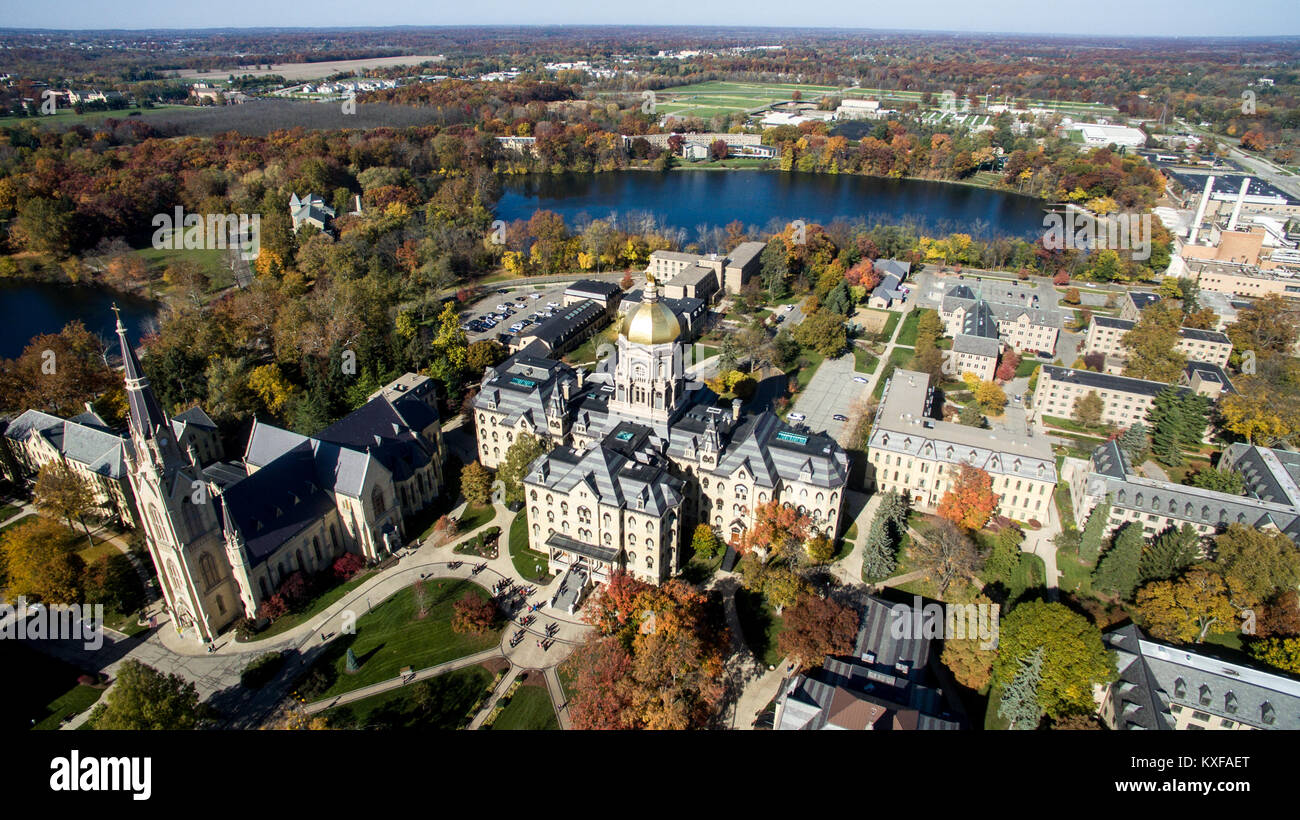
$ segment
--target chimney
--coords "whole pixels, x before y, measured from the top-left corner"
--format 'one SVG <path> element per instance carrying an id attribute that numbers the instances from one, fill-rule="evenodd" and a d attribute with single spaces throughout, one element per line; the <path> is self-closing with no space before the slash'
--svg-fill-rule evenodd
<path id="1" fill-rule="evenodd" d="M 1250 177 L 1246 177 L 1243 181 L 1227 227 L 1227 231 L 1234 231 L 1236 227 L 1245 198 L 1248 192 L 1248 188 L 1252 180 Z"/>
<path id="2" fill-rule="evenodd" d="M 1213 175 L 1207 176 L 1205 187 L 1194 219 L 1188 241 L 1188 245 L 1194 245 L 1198 234 L 1200 225 L 1203 218 L 1212 192 L 1215 179 Z"/>
<path id="3" fill-rule="evenodd" d="M 733 422 L 739 419 L 742 402 L 738 397 L 732 400 L 732 416 Z"/>
<path id="4" fill-rule="evenodd" d="M 87 413 L 93 413 L 95 412 L 92 405 L 91 401 L 86 401 L 82 403 L 84 408 Z"/>

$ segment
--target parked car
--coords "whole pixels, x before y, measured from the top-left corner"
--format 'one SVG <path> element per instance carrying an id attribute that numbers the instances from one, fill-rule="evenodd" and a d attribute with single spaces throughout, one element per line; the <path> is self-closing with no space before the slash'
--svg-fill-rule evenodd
<path id="1" fill-rule="evenodd" d="M 806 415 L 801 413 L 793 412 L 788 414 L 787 419 L 793 421 L 802 421 L 806 419 Z"/>
<path id="2" fill-rule="evenodd" d="M 496 291 L 499 294 L 507 294 L 509 293 L 509 289 L 507 288 L 501 288 Z"/>
<path id="3" fill-rule="evenodd" d="M 542 294 L 538 293 L 534 293 L 529 296 L 530 299 L 535 300 L 539 300 L 542 296 Z"/>
<path id="4" fill-rule="evenodd" d="M 858 376 L 853 377 L 853 381 L 864 384 L 869 383 L 869 381 L 866 377 Z"/>
<path id="5" fill-rule="evenodd" d="M 848 420 L 847 416 L 840 414 L 833 414 L 833 420 L 843 422 Z"/>

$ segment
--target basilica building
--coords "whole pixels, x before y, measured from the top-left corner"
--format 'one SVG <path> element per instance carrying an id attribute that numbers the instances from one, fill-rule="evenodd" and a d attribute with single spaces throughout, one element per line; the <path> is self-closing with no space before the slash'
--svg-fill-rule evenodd
<path id="1" fill-rule="evenodd" d="M 813 533 L 833 537 L 839 532 L 848 470 L 847 454 L 830 436 L 787 424 L 770 411 L 746 413 L 740 401 L 724 405 L 710 389 L 688 377 L 683 358 L 682 328 L 672 310 L 662 303 L 653 275 L 648 275 L 642 302 L 625 317 L 614 350 L 589 374 L 527 347 L 486 373 L 474 406 L 479 458 L 485 466 L 498 467 L 511 444 L 525 432 L 540 437 L 549 451 L 531 464 L 524 480 L 530 547 L 548 556 L 551 572 L 568 574 L 561 588 L 574 591 L 606 580 L 620 568 L 649 583 L 660 583 L 682 570 L 682 541 L 701 522 L 710 524 L 725 539 L 735 540 L 752 524 L 755 507 L 777 499 L 811 518 Z"/>
<path id="2" fill-rule="evenodd" d="M 365 405 L 311 438 L 255 421 L 241 462 L 207 462 L 201 449 L 178 438 L 178 425 L 163 411 L 118 320 L 117 326 L 129 409 L 129 441 L 124 444 L 124 468 L 165 600 L 177 629 L 205 643 L 242 617 L 256 618 L 259 606 L 292 574 L 322 572 L 347 551 L 378 560 L 404 544 L 406 517 L 431 505 L 444 488 L 444 448 L 431 379 L 409 373 L 376 393 Z"/>

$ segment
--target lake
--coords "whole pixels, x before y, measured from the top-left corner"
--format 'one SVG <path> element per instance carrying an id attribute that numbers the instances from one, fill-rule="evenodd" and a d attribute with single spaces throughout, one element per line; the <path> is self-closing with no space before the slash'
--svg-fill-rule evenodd
<path id="1" fill-rule="evenodd" d="M 0 281 L 0 358 L 17 358 L 35 334 L 59 332 L 68 322 L 78 319 L 92 332 L 107 340 L 115 337 L 115 318 L 110 308 L 114 303 L 118 304 L 132 344 L 137 344 L 142 333 L 156 328 L 158 305 L 147 300 L 84 287 L 25 281 Z"/>
<path id="2" fill-rule="evenodd" d="M 951 183 L 772 171 L 677 171 L 667 173 L 632 171 L 589 174 L 533 175 L 506 178 L 495 215 L 502 220 L 528 219 L 537 208 L 559 212 L 570 226 L 616 214 L 625 217 L 652 214 L 660 226 L 683 229 L 693 241 L 700 226 L 721 227 L 735 219 L 756 230 L 778 230 L 793 219 L 825 225 L 836 219 L 891 224 L 912 223 L 931 236 L 961 231 L 981 238 L 1004 237 L 1035 238 L 1043 233 L 1043 201 L 1026 196 Z"/>

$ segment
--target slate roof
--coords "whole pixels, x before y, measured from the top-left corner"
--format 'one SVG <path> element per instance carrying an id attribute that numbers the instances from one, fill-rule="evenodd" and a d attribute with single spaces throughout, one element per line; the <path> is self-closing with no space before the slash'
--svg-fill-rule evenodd
<path id="1" fill-rule="evenodd" d="M 1263 528 L 1272 524 L 1295 541 L 1300 540 L 1300 511 L 1293 502 L 1268 500 L 1272 496 L 1261 476 L 1247 461 L 1242 470 L 1247 479 L 1247 495 L 1234 495 L 1166 481 L 1157 481 L 1135 473 L 1114 440 L 1097 447 L 1090 460 L 1091 471 L 1085 482 L 1085 493 L 1094 498 L 1106 497 L 1113 506 L 1132 511 L 1174 518 L 1215 527 L 1236 523 Z M 1247 454 L 1242 445 L 1232 445 L 1225 453 L 1221 466 L 1232 467 Z M 1253 492 L 1260 492 L 1263 497 L 1254 497 Z M 1273 452 L 1254 447 L 1264 453 Z M 1261 460 L 1267 456 L 1256 454 Z"/>
<path id="2" fill-rule="evenodd" d="M 221 495 L 223 519 L 226 532 L 242 534 L 250 562 L 254 565 L 262 563 L 287 541 L 306 528 L 315 524 L 335 506 L 334 500 L 319 484 L 319 466 L 311 442 L 304 440 L 250 476 L 226 488 Z"/>
<path id="3" fill-rule="evenodd" d="M 968 285 L 960 284 L 949 289 L 941 300 L 941 310 L 944 315 L 950 314 L 963 307 L 969 312 L 976 302 L 984 302 L 998 321 L 1017 321 L 1022 314 L 1027 314 L 1031 323 L 1058 329 L 1062 327 L 1062 315 L 1059 310 L 1033 307 L 1030 292 L 1022 291 L 1026 296 L 1024 300 L 1019 299 L 1020 290 L 1005 289 L 1005 293 L 1000 291 L 991 297 L 987 290 L 988 286 L 986 282 L 980 286 L 980 291 L 978 295 Z"/>
<path id="4" fill-rule="evenodd" d="M 952 350 L 959 353 L 965 353 L 995 358 L 999 355 L 1000 347 L 997 337 L 991 338 L 969 335 L 963 333 L 953 337 Z"/>
<path id="5" fill-rule="evenodd" d="M 45 439 L 67 459 L 85 466 L 89 471 L 115 479 L 125 478 L 125 448 L 128 444 L 127 440 L 106 430 L 67 420 L 35 410 L 27 410 L 12 421 L 4 431 L 5 436 L 15 441 L 24 441 L 34 433 Z"/>
<path id="6" fill-rule="evenodd" d="M 317 439 L 361 452 L 369 452 L 391 472 L 395 481 L 405 481 L 437 455 L 436 445 L 421 436 L 420 432 L 438 421 L 437 413 L 425 403 L 416 398 L 402 399 L 392 402 L 383 397 L 376 397 L 316 435 Z"/>
<path id="7" fill-rule="evenodd" d="M 594 297 L 606 299 L 622 291 L 621 287 L 617 283 L 586 279 L 573 282 L 565 291 L 566 296 Z"/>
<path id="8" fill-rule="evenodd" d="M 1259 729 L 1300 730 L 1300 681 L 1280 674 L 1230 662 L 1196 652 L 1194 647 L 1172 646 L 1149 639 L 1134 624 L 1106 633 L 1106 643 L 1116 654 L 1119 679 L 1112 687 L 1117 729 L 1171 729 L 1175 723 L 1169 709 L 1173 705 L 1206 713 Z"/>
<path id="9" fill-rule="evenodd" d="M 531 355 L 526 348 L 494 368 L 487 368 L 480 390 L 473 402 L 474 408 L 505 413 L 504 425 L 512 426 L 525 416 L 532 427 L 546 429 L 546 414 L 555 394 L 563 395 L 563 384 L 571 383 L 570 405 L 580 400 L 576 371 L 564 363 L 548 358 Z"/>
<path id="10" fill-rule="evenodd" d="M 610 447 L 599 445 L 580 451 L 568 446 L 557 448 L 538 458 L 530 467 L 525 481 L 566 495 L 581 483 L 585 484 L 600 503 L 660 516 L 679 505 L 683 499 L 683 481 L 670 474 L 662 458 L 643 450 L 633 458 Z"/>
<path id="11" fill-rule="evenodd" d="M 1079 385 L 1089 388 L 1115 391 L 1152 397 L 1171 387 L 1184 394 L 1191 392 L 1187 387 L 1091 371 L 1044 364 L 1042 369 L 1052 380 Z"/>
<path id="12" fill-rule="evenodd" d="M 314 439 L 255 420 L 244 455 L 244 462 L 260 469 L 246 479 L 245 483 L 256 477 L 267 467 L 284 455 L 307 443 L 313 454 L 317 478 L 321 486 L 351 497 L 360 497 L 367 475 L 377 461 L 368 453 L 330 442 Z"/>

